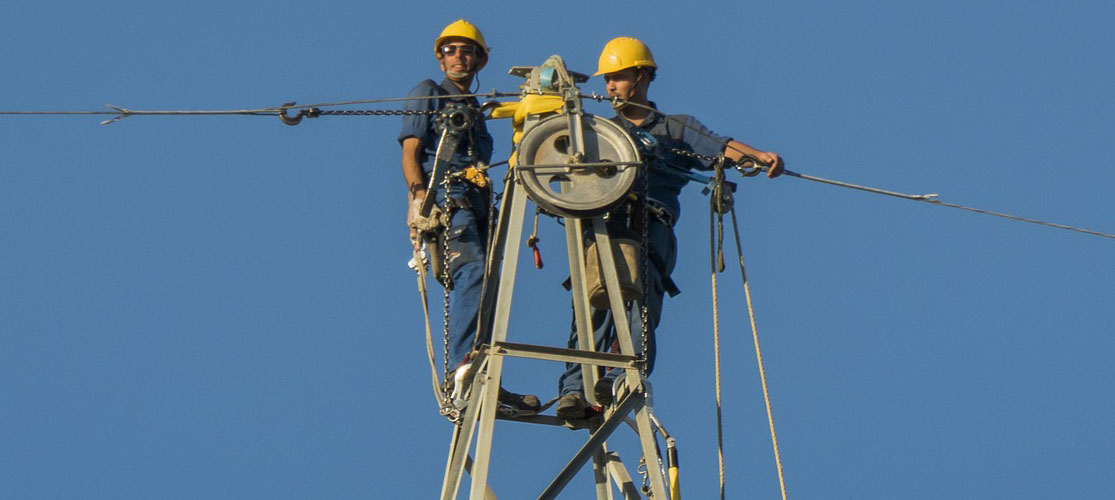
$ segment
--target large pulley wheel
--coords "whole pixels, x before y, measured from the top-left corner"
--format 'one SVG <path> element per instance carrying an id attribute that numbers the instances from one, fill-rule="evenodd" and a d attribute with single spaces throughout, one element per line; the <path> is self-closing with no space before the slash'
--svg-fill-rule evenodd
<path id="1" fill-rule="evenodd" d="M 547 211 L 557 215 L 580 218 L 593 216 L 607 211 L 622 203 L 637 177 L 640 158 L 634 140 L 618 124 L 587 114 L 582 116 L 584 152 L 580 161 L 574 162 L 568 115 L 558 115 L 544 119 L 525 133 L 519 144 L 515 171 L 518 180 L 533 201 Z"/>

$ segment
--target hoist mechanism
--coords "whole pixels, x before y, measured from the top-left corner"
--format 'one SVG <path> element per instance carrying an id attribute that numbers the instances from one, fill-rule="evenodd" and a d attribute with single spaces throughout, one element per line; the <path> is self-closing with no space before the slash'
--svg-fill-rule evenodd
<path id="1" fill-rule="evenodd" d="M 439 143 L 437 147 L 434 165 L 429 177 L 427 188 L 427 193 L 434 193 L 445 181 L 446 176 L 451 166 L 450 161 L 457 151 L 462 135 L 470 130 L 475 120 L 474 114 L 478 112 L 464 103 L 450 102 L 445 105 L 442 112 L 435 120 L 435 125 L 441 132 Z M 419 214 L 423 217 L 429 217 L 436 200 L 435 196 L 430 195 L 424 198 L 420 207 Z"/>
<path id="2" fill-rule="evenodd" d="M 553 56 L 540 67 L 513 67 L 510 73 L 527 79 L 521 87 L 526 93 L 552 92 L 560 95 L 563 113 L 537 117 L 524 123 L 524 132 L 517 145 L 515 170 L 516 179 L 535 203 L 552 214 L 567 217 L 588 217 L 606 212 L 622 202 L 634 184 L 641 160 L 635 141 L 619 125 L 583 112 L 577 83 L 587 82 L 588 76 L 566 70 L 560 56 Z"/>
<path id="3" fill-rule="evenodd" d="M 634 343 L 625 300 L 632 300 L 631 307 L 643 307 L 625 292 L 618 268 L 641 268 L 647 264 L 646 252 L 637 249 L 626 259 L 604 220 L 606 214 L 620 206 L 632 191 L 636 181 L 647 177 L 635 140 L 616 124 L 583 112 L 578 85 L 588 77 L 567 70 L 561 56 L 552 56 L 540 66 L 514 67 L 510 73 L 525 78 L 519 102 L 503 103 L 492 111 L 492 118 L 513 118 L 515 150 L 509 163 L 514 175 L 506 176 L 499 217 L 488 253 L 487 275 L 481 300 L 478 331 L 491 331 L 490 343 L 476 346 L 468 375 L 458 386 L 465 404 L 454 423 L 441 500 L 456 500 L 466 469 L 471 477 L 469 500 L 496 498 L 488 483 L 495 419 L 589 430 L 589 438 L 537 498 L 554 499 L 587 463 L 592 462 L 596 499 L 612 500 L 616 488 L 624 499 L 679 500 L 675 469 L 666 475 L 665 462 L 675 467 L 677 462 L 661 455 L 651 400 L 651 389 L 642 374 L 641 344 Z M 542 209 L 564 220 L 577 346 L 572 349 L 507 342 L 512 301 L 529 199 Z M 504 359 L 510 357 L 581 364 L 586 401 L 602 410 L 575 421 L 554 416 L 525 414 L 509 415 L 499 409 L 498 398 Z M 596 352 L 594 345 L 586 261 L 593 258 L 604 292 L 594 303 L 612 311 L 619 353 Z M 627 421 L 639 438 L 641 483 L 633 480 L 615 451 L 608 448 L 607 439 Z M 600 369 L 618 370 L 613 404 L 600 406 L 593 393 Z M 674 440 L 663 432 L 669 451 L 674 452 Z M 595 247 L 595 256 L 585 256 L 589 243 Z M 558 329 L 541 329 L 550 333 L 563 332 L 565 325 Z M 443 131 L 443 139 L 453 134 Z"/>

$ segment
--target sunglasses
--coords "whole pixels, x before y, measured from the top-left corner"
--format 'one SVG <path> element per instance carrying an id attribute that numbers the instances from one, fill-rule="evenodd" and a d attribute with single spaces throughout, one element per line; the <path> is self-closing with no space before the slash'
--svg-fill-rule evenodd
<path id="1" fill-rule="evenodd" d="M 469 44 L 463 45 L 447 45 L 440 46 L 440 52 L 445 56 L 451 56 L 459 51 L 462 56 L 469 55 L 479 55 L 479 51 L 478 47 Z"/>

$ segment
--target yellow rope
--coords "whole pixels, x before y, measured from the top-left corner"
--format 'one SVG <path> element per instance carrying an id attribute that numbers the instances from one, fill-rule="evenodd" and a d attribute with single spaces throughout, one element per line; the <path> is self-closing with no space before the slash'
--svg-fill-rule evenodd
<path id="1" fill-rule="evenodd" d="M 744 281 L 744 288 L 749 314 L 760 377 L 763 391 L 764 399 L 772 441 L 773 450 L 777 468 L 782 499 L 787 500 L 787 492 L 785 484 L 784 475 L 773 418 L 769 394 L 758 336 L 754 313 L 753 311 L 750 290 L 745 276 Z"/>
<path id="2" fill-rule="evenodd" d="M 440 409 L 444 408 L 446 399 L 440 384 L 436 368 L 435 355 L 434 356 L 428 301 L 428 292 L 426 280 L 426 265 L 422 253 L 416 247 L 413 251 L 413 261 L 417 267 L 417 283 L 422 305 L 426 338 L 426 345 L 429 363 L 431 371 L 431 379 L 435 398 Z"/>
<path id="3" fill-rule="evenodd" d="M 717 309 L 716 290 L 716 275 L 715 271 L 712 275 L 712 343 L 716 361 L 716 457 L 720 478 L 720 500 L 724 500 L 724 424 L 723 407 L 720 403 L 720 337 L 719 314 Z"/>
<path id="4" fill-rule="evenodd" d="M 753 339 L 764 399 L 772 442 L 773 451 L 777 469 L 782 500 L 788 499 L 782 463 L 780 455 L 768 388 L 758 335 L 756 322 L 749 284 L 747 279 L 737 223 L 734 208 L 731 215 L 739 258 L 739 262 Z"/>
<path id="5" fill-rule="evenodd" d="M 769 394 L 758 336 L 755 314 L 745 268 L 737 221 L 731 191 L 725 191 L 724 178 L 724 156 L 722 153 L 714 164 L 715 174 L 710 206 L 710 241 L 713 314 L 716 382 L 718 450 L 720 463 L 720 499 L 724 499 L 724 485 L 722 431 L 720 388 L 720 369 L 717 278 L 717 273 L 723 270 L 723 213 L 731 212 L 731 219 L 754 344 L 777 470 L 782 500 L 788 500 L 788 497 L 774 423 Z"/>
<path id="6" fill-rule="evenodd" d="M 710 206 L 710 262 L 713 318 L 715 387 L 717 431 L 719 487 L 720 499 L 725 500 L 725 482 L 723 440 L 723 429 L 721 387 L 720 341 L 719 328 L 718 296 L 717 273 L 723 270 L 717 258 L 722 254 L 722 218 L 721 224 L 717 224 L 718 192 L 714 192 L 712 202 Z M 717 179 L 723 181 L 723 162 L 716 164 L 717 170 Z"/>
<path id="7" fill-rule="evenodd" d="M 717 274 L 723 271 L 723 211 L 725 199 L 722 190 L 724 186 L 724 156 L 720 155 L 714 164 L 715 176 L 714 188 L 710 198 L 710 264 L 713 316 L 715 385 L 717 428 L 718 460 L 719 484 L 720 499 L 725 500 L 725 482 L 723 440 L 723 428 L 721 388 L 720 340 L 719 329 L 718 285 Z"/>
<path id="8" fill-rule="evenodd" d="M 712 297 L 713 311 L 714 343 L 715 387 L 716 398 L 717 420 L 718 466 L 720 499 L 725 500 L 725 479 L 724 464 L 721 386 L 720 344 L 719 339 L 717 284 L 715 269 L 712 274 L 712 288 L 713 292 Z"/>

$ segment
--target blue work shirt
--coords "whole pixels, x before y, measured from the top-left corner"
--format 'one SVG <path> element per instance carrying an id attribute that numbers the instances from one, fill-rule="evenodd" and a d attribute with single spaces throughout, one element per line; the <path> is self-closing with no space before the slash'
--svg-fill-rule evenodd
<path id="1" fill-rule="evenodd" d="M 672 148 L 707 156 L 715 156 L 725 151 L 725 144 L 733 139 L 716 134 L 708 129 L 691 115 L 665 115 L 657 111 L 652 111 L 638 127 L 621 116 L 612 117 L 612 121 L 629 130 L 639 128 L 653 136 L 658 143 L 657 151 L 649 157 L 650 174 L 647 198 L 664 206 L 673 216 L 674 222 L 680 218 L 681 210 L 679 199 L 682 188 L 690 181 L 687 177 L 667 173 L 672 170 L 688 171 L 695 170 L 711 170 L 712 166 L 710 162 L 672 152 Z M 635 191 L 642 192 L 641 182 L 636 182 Z M 648 155 L 646 151 L 641 151 L 646 159 Z M 649 105 L 656 108 L 654 103 L 650 101 Z"/>
<path id="2" fill-rule="evenodd" d="M 409 92 L 408 97 L 446 96 L 438 98 L 409 100 L 405 102 L 404 109 L 419 111 L 442 110 L 448 102 L 464 103 L 479 109 L 479 101 L 474 97 L 459 97 L 461 92 L 448 78 L 439 85 L 432 80 L 422 81 Z M 477 119 L 470 131 L 462 134 L 457 150 L 450 162 L 451 170 L 458 170 L 479 162 L 490 163 L 493 149 L 493 138 L 489 133 L 483 119 Z M 422 144 L 419 161 L 424 171 L 428 173 L 432 170 L 441 134 L 435 124 L 436 116 L 426 115 L 403 115 L 402 129 L 398 137 L 400 144 L 408 137 L 417 137 Z M 469 155 L 470 144 L 474 153 Z"/>

